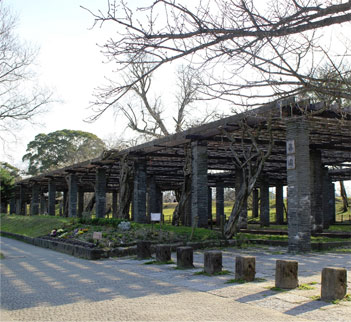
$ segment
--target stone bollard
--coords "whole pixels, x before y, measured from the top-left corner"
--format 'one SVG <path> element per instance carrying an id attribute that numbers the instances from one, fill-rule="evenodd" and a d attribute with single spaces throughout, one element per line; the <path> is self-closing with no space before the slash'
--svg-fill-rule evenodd
<path id="1" fill-rule="evenodd" d="M 179 247 L 176 249 L 177 255 L 177 267 L 180 268 L 192 268 L 194 267 L 193 262 L 193 248 L 191 247 Z"/>
<path id="2" fill-rule="evenodd" d="M 255 269 L 255 257 L 251 256 L 238 256 L 236 257 L 235 268 L 235 279 L 239 280 L 240 279 L 247 281 L 247 282 L 254 281 L 256 272 Z"/>
<path id="3" fill-rule="evenodd" d="M 297 261 L 287 260 L 277 260 L 276 262 L 275 283 L 275 287 L 277 287 L 285 289 L 293 289 L 297 287 L 298 285 L 298 263 Z"/>
<path id="4" fill-rule="evenodd" d="M 140 259 L 147 259 L 151 257 L 151 242 L 149 241 L 138 241 L 137 244 L 137 258 Z"/>
<path id="5" fill-rule="evenodd" d="M 347 272 L 345 268 L 327 267 L 322 269 L 322 274 L 321 297 L 321 299 L 327 301 L 331 301 L 344 298 L 346 294 L 347 288 Z"/>
<path id="6" fill-rule="evenodd" d="M 171 260 L 171 246 L 169 245 L 165 245 L 159 244 L 161 245 L 156 245 L 156 261 L 163 262 L 167 262 Z"/>
<path id="7" fill-rule="evenodd" d="M 204 269 L 205 273 L 210 274 L 214 274 L 222 271 L 222 252 L 220 251 L 206 251 L 204 254 Z"/>

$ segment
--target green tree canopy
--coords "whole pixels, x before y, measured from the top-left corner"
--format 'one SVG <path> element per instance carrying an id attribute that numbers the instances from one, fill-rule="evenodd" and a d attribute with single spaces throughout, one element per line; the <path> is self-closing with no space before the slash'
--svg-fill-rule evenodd
<path id="1" fill-rule="evenodd" d="M 94 134 L 87 132 L 65 129 L 45 134 L 41 133 L 36 136 L 34 140 L 27 145 L 27 153 L 23 156 L 22 161 L 29 161 L 28 174 L 32 175 L 36 175 L 43 172 L 55 169 L 96 157 L 102 153 L 105 148 L 104 142 Z"/>
<path id="2" fill-rule="evenodd" d="M 20 179 L 20 170 L 13 166 L 5 162 L 0 162 L 0 189 L 1 201 L 8 201 L 12 196 L 16 179 Z"/>

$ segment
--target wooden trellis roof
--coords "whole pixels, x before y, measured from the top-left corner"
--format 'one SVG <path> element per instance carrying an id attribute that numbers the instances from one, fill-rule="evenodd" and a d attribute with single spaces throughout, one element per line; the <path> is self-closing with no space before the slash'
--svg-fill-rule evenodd
<path id="1" fill-rule="evenodd" d="M 95 172 L 97 167 L 104 167 L 107 171 L 107 185 L 108 191 L 119 189 L 119 179 L 122 157 L 127 155 L 131 166 L 135 159 L 146 158 L 148 176 L 154 176 L 158 185 L 164 190 L 172 190 L 181 186 L 183 179 L 183 170 L 185 158 L 185 150 L 193 140 L 202 140 L 207 142 L 208 152 L 209 186 L 215 186 L 217 180 L 222 180 L 226 186 L 234 186 L 235 176 L 235 166 L 233 160 L 233 148 L 239 155 L 242 154 L 243 146 L 247 147 L 253 143 L 248 136 L 243 136 L 240 122 L 244 119 L 253 128 L 260 126 L 262 130 L 257 142 L 263 150 L 267 149 L 271 132 L 274 142 L 271 154 L 264 166 L 264 175 L 269 178 L 270 185 L 281 183 L 286 184 L 286 119 L 296 118 L 298 120 L 303 118 L 309 120 L 310 136 L 310 148 L 321 151 L 323 165 L 329 167 L 329 172 L 333 181 L 342 180 L 351 180 L 351 109 L 344 109 L 342 116 L 336 108 L 324 108 L 323 104 L 310 104 L 301 109 L 301 105 L 293 104 L 281 107 L 275 104 L 270 104 L 251 111 L 238 114 L 175 134 L 120 151 L 114 150 L 106 151 L 98 158 L 76 164 L 60 169 L 22 180 L 18 184 L 29 189 L 34 184 L 41 184 L 43 191 L 47 191 L 48 180 L 55 179 L 57 190 L 67 190 L 67 176 L 71 173 L 77 174 L 79 185 L 87 192 L 94 192 Z M 267 129 L 269 119 L 272 119 L 270 130 Z M 228 140 L 227 132 L 233 140 Z"/>

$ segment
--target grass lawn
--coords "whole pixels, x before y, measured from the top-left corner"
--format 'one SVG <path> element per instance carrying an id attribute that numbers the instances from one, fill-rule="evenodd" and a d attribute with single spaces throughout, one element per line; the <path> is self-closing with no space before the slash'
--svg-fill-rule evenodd
<path id="1" fill-rule="evenodd" d="M 48 234 L 54 229 L 58 229 L 68 225 L 73 221 L 68 218 L 53 216 L 46 216 L 42 215 L 38 216 L 30 216 L 8 215 L 1 215 L 0 220 L 0 230 L 4 231 L 18 234 L 30 237 L 36 237 Z"/>

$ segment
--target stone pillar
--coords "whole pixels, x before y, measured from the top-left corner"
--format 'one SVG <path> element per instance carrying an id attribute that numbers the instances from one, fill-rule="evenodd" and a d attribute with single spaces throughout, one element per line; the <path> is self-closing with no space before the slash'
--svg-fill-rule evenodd
<path id="1" fill-rule="evenodd" d="M 19 205 L 19 214 L 22 215 L 26 215 L 26 207 L 25 192 L 25 188 L 21 185 L 20 184 L 20 188 Z"/>
<path id="2" fill-rule="evenodd" d="M 68 192 L 69 191 L 65 190 L 63 192 L 63 201 L 62 206 L 63 214 L 61 214 L 65 217 L 68 217 Z"/>
<path id="3" fill-rule="evenodd" d="M 261 200 L 260 205 L 260 222 L 262 227 L 268 227 L 270 224 L 270 214 L 269 193 L 269 185 L 268 181 L 264 178 L 262 176 L 260 187 L 260 196 Z"/>
<path id="4" fill-rule="evenodd" d="M 46 214 L 47 212 L 46 199 L 44 194 L 44 190 L 42 187 L 40 194 L 40 208 L 39 213 L 42 214 Z"/>
<path id="5" fill-rule="evenodd" d="M 335 201 L 335 197 L 334 186 L 328 174 L 328 169 L 325 167 L 323 170 L 323 178 L 322 197 L 323 219 L 323 227 L 324 229 L 328 229 L 330 225 L 334 223 L 335 221 L 335 207 L 333 204 L 333 198 Z"/>
<path id="6" fill-rule="evenodd" d="M 323 232 L 323 204 L 322 200 L 323 188 L 323 169 L 321 161 L 321 151 L 310 151 L 310 170 L 311 180 L 310 178 L 311 186 L 311 230 L 314 234 L 314 232 Z"/>
<path id="7" fill-rule="evenodd" d="M 216 226 L 219 227 L 220 225 L 221 218 L 224 216 L 224 186 L 223 181 L 217 181 L 216 184 Z"/>
<path id="8" fill-rule="evenodd" d="M 10 201 L 10 211 L 9 209 L 10 214 L 15 214 L 16 212 L 16 202 L 15 198 L 11 198 Z"/>
<path id="9" fill-rule="evenodd" d="M 36 184 L 35 183 L 32 187 L 32 191 L 31 208 L 31 215 L 39 215 L 39 204 L 40 206 L 39 199 L 39 194 L 40 190 L 38 185 Z"/>
<path id="10" fill-rule="evenodd" d="M 254 218 L 258 218 L 258 212 L 259 200 L 258 189 L 254 188 L 252 192 L 252 217 Z"/>
<path id="11" fill-rule="evenodd" d="M 48 214 L 52 216 L 55 216 L 55 212 L 56 196 L 56 185 L 54 181 L 55 180 L 49 180 L 48 187 Z"/>
<path id="12" fill-rule="evenodd" d="M 69 176 L 68 185 L 68 198 L 69 203 L 68 208 L 68 216 L 71 217 L 77 217 L 77 193 L 78 191 L 77 178 L 75 174 L 71 173 Z"/>
<path id="13" fill-rule="evenodd" d="M 21 208 L 21 202 L 20 198 L 17 198 L 16 201 L 16 215 L 20 215 L 21 213 L 20 214 Z"/>
<path id="14" fill-rule="evenodd" d="M 207 142 L 201 141 L 194 141 L 191 143 L 192 153 L 192 172 L 191 205 L 191 210 L 192 214 L 191 219 L 193 224 L 197 217 L 198 227 L 208 227 L 208 187 L 207 164 Z"/>
<path id="15" fill-rule="evenodd" d="M 8 201 L 6 200 L 1 200 L 0 209 L 0 213 L 5 214 L 9 213 L 8 212 Z"/>
<path id="16" fill-rule="evenodd" d="M 244 209 L 240 212 L 238 220 L 238 225 L 237 225 L 239 229 L 247 229 L 247 198 L 244 202 Z M 241 169 L 237 169 L 235 173 L 235 196 L 237 196 L 241 188 L 243 179 L 242 171 Z"/>
<path id="17" fill-rule="evenodd" d="M 289 243 L 288 250 L 291 252 L 305 252 L 311 250 L 311 175 L 309 143 L 309 131 L 307 121 L 300 119 L 296 120 L 292 119 L 287 121 L 286 140 L 287 138 L 287 171 L 288 193 L 288 229 Z"/>
<path id="18" fill-rule="evenodd" d="M 132 208 L 134 221 L 138 223 L 147 223 L 146 208 L 146 192 L 147 188 L 146 179 L 147 175 L 146 174 L 146 159 L 140 159 L 134 163 L 134 178 L 133 201 L 133 206 Z"/>
<path id="19" fill-rule="evenodd" d="M 327 168 L 324 173 L 323 182 L 323 216 L 324 214 L 323 223 L 323 228 L 328 229 L 330 225 L 334 224 L 335 222 L 335 185 L 331 180 L 328 174 L 327 173 Z"/>
<path id="20" fill-rule="evenodd" d="M 95 208 L 96 212 L 96 217 L 99 218 L 103 218 L 105 217 L 106 209 L 106 170 L 103 168 L 97 168 L 96 171 L 95 195 L 96 199 L 96 204 Z"/>
<path id="21" fill-rule="evenodd" d="M 77 216 L 81 218 L 83 216 L 84 208 L 84 192 L 83 187 L 78 187 L 78 207 Z"/>
<path id="22" fill-rule="evenodd" d="M 277 184 L 276 187 L 276 224 L 281 225 L 284 223 L 284 206 L 283 189 L 283 185 L 281 184 Z"/>
<path id="23" fill-rule="evenodd" d="M 149 178 L 148 193 L 148 209 L 150 219 L 151 217 L 151 213 L 162 213 L 162 202 L 161 197 L 162 199 L 162 193 L 160 189 L 157 185 L 154 177 Z"/>
<path id="24" fill-rule="evenodd" d="M 112 194 L 112 216 L 113 218 L 117 218 L 118 216 L 117 212 L 118 210 L 118 205 L 117 203 L 118 195 L 117 191 L 113 191 Z"/>
<path id="25" fill-rule="evenodd" d="M 208 224 L 209 222 L 212 228 L 213 221 L 212 218 L 212 188 L 210 187 L 208 187 Z"/>

